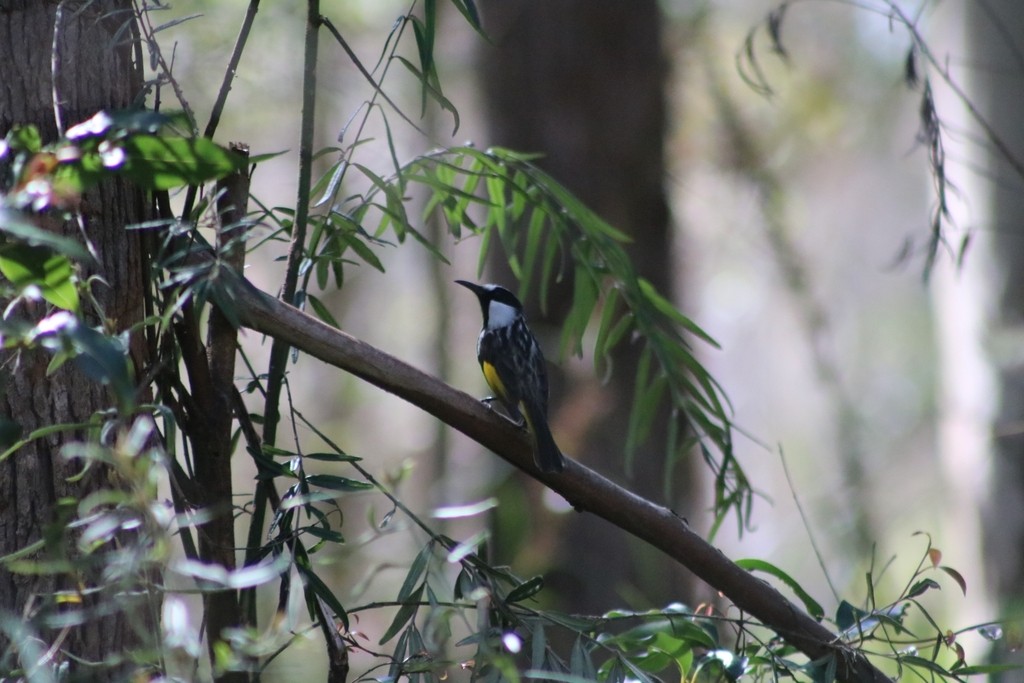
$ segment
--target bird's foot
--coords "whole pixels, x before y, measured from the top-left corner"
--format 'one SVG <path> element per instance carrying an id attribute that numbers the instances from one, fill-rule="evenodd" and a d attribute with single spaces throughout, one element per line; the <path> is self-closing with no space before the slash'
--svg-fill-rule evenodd
<path id="1" fill-rule="evenodd" d="M 525 417 L 521 415 L 515 416 L 509 415 L 505 412 L 496 410 L 492 404 L 499 399 L 493 395 L 480 399 L 488 408 L 502 416 L 518 428 L 523 429 L 527 428 Z"/>

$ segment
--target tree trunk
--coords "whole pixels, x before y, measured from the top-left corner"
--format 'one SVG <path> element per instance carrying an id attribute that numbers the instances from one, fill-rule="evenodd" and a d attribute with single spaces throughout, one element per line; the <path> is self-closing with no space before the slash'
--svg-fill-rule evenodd
<path id="1" fill-rule="evenodd" d="M 1024 428 L 1024 368 L 1016 341 L 1024 328 L 1024 226 L 1021 221 L 1024 216 L 1024 178 L 990 146 L 986 146 L 985 176 L 992 181 L 983 236 L 990 241 L 995 273 L 989 346 L 996 375 L 997 406 L 992 433 L 992 458 L 989 483 L 983 515 L 985 558 L 994 597 L 1008 623 L 1009 636 L 1004 646 L 1017 654 L 1001 649 L 1000 661 L 1023 664 L 1019 646 L 1024 642 L 1024 628 L 1020 626 L 1024 611 Z M 985 3 L 966 3 L 971 57 L 981 111 L 1018 162 L 1024 161 L 1024 129 L 1021 125 L 1021 113 L 1024 109 L 1024 89 L 1019 82 L 1024 73 L 1021 57 L 1024 45 L 1024 5 L 1017 0 L 991 0 Z M 1006 674 L 1001 680 L 1019 680 L 1020 671 Z"/>
<path id="2" fill-rule="evenodd" d="M 667 68 L 660 38 L 661 14 L 656 0 L 624 3 L 616 0 L 503 0 L 485 5 L 485 27 L 495 46 L 484 48 L 482 72 L 493 144 L 545 155 L 538 163 L 604 218 L 635 240 L 627 248 L 640 274 L 669 296 L 673 291 L 671 221 L 664 187 L 665 85 Z M 637 598 L 647 604 L 659 605 L 688 595 L 690 578 L 662 557 L 624 548 L 622 539 L 609 535 L 605 523 L 588 516 L 571 516 L 553 538 L 536 538 L 534 547 L 559 548 L 549 580 L 567 597 L 566 608 L 595 613 Z M 611 476 L 624 472 L 625 442 L 639 352 L 635 345 L 623 344 L 615 354 L 610 382 L 600 387 L 595 380 L 567 386 L 565 376 L 553 377 L 552 423 L 566 453 Z M 667 410 L 663 413 L 636 457 L 629 486 L 642 496 L 664 501 Z M 665 503 L 686 515 L 690 493 L 683 481 L 693 481 L 678 467 L 674 478 L 673 499 Z M 550 308 L 551 321 L 557 325 L 564 315 L 571 292 L 555 287 Z M 536 309 L 530 311 L 533 326 L 543 335 L 544 326 Z M 542 529 L 558 528 L 549 520 L 530 533 L 542 537 Z M 570 425 L 586 425 L 575 436 Z"/>
<path id="3" fill-rule="evenodd" d="M 36 124 L 46 143 L 58 137 L 52 94 L 57 92 L 61 125 L 65 129 L 103 109 L 126 109 L 141 92 L 141 65 L 135 61 L 133 31 L 134 16 L 130 0 L 104 0 L 90 3 L 37 0 L 0 0 L 0 138 L 15 124 Z M 90 492 L 110 484 L 102 473 L 94 472 L 78 482 L 71 479 L 82 467 L 60 457 L 60 449 L 66 442 L 86 438 L 85 432 L 64 432 L 33 441 L 0 463 L 0 556 L 13 552 L 41 539 L 47 526 L 56 521 L 58 508 L 71 509 Z M 144 220 L 147 208 L 142 194 L 122 180 L 108 181 L 82 198 L 82 226 L 100 257 L 99 265 L 82 273 L 82 278 L 95 274 L 104 279 L 92 287 L 106 321 L 86 312 L 88 325 L 105 323 L 120 332 L 143 318 L 144 271 L 139 232 L 125 231 L 123 226 Z M 94 413 L 113 404 L 108 388 L 89 380 L 69 362 L 47 377 L 50 354 L 40 349 L 18 353 L 0 352 L 4 373 L 0 378 L 0 416 L 17 424 L 23 436 L 42 426 L 87 422 Z M 125 616 L 116 614 L 71 630 L 61 649 L 94 663 L 111 654 L 120 655 L 131 640 Z M 52 591 L 79 586 L 65 585 L 50 576 L 15 575 L 0 567 L 0 611 L 20 615 L 51 602 Z M 37 319 L 45 313 L 42 306 L 17 310 L 13 315 Z M 80 236 L 79 223 L 72 221 L 54 228 L 73 236 Z M 133 360 L 140 368 L 141 339 L 132 339 Z M 0 646 L 6 647 L 6 638 L 0 635 Z M 81 577 L 86 585 L 94 577 Z"/>

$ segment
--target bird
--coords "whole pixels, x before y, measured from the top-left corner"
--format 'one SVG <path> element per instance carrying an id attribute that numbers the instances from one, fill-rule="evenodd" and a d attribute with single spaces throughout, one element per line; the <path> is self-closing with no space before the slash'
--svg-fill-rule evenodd
<path id="1" fill-rule="evenodd" d="M 515 422 L 521 426 L 525 423 L 533 437 L 535 463 L 542 472 L 562 472 L 565 465 L 563 456 L 552 436 L 547 418 L 548 382 L 544 358 L 536 338 L 528 327 L 521 303 L 510 290 L 495 284 L 478 284 L 463 280 L 455 280 L 457 284 L 464 286 L 478 297 L 483 316 L 483 326 L 477 342 L 477 357 L 487 384 L 495 396 L 482 399 L 488 403 L 496 398 Z"/>

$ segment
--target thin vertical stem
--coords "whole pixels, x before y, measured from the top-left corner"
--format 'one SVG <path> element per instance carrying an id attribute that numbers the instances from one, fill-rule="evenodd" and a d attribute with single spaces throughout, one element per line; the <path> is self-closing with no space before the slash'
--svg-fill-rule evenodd
<path id="1" fill-rule="evenodd" d="M 308 0 L 308 11 L 306 31 L 303 79 L 303 106 L 300 139 L 298 191 L 295 218 L 281 299 L 294 306 L 300 265 L 304 254 L 306 233 L 309 215 L 315 116 L 318 39 L 318 30 L 321 23 L 318 0 Z M 279 403 L 290 346 L 286 342 L 275 340 L 271 352 L 268 371 L 267 394 L 264 415 L 264 442 L 271 445 L 275 442 L 280 413 Z"/>
<path id="2" fill-rule="evenodd" d="M 281 298 L 290 305 L 295 303 L 299 269 L 304 252 L 309 213 L 315 121 L 318 31 L 322 21 L 319 9 L 319 0 L 308 0 L 308 10 L 305 41 L 302 121 L 300 133 L 299 172 L 296 212 Z M 276 338 L 271 348 L 265 397 L 263 444 L 276 443 L 278 425 L 280 421 L 280 402 L 290 345 Z M 258 559 L 260 542 L 266 517 L 266 508 L 273 492 L 272 479 L 262 479 L 257 483 L 253 504 L 253 514 L 247 538 L 245 566 L 253 564 Z M 250 624 L 256 624 L 255 592 L 248 588 L 241 597 L 245 612 L 244 619 Z"/>

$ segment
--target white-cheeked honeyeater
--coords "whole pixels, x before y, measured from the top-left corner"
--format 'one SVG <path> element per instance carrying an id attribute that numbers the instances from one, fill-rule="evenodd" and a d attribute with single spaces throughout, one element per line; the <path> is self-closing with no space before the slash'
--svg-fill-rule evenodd
<path id="1" fill-rule="evenodd" d="M 483 315 L 483 327 L 478 340 L 477 354 L 486 382 L 511 418 L 520 424 L 524 422 L 533 436 L 535 462 L 543 472 L 561 472 L 564 468 L 563 457 L 551 434 L 547 419 L 548 383 L 544 357 L 535 337 L 527 325 L 522 305 L 509 290 L 494 284 L 481 285 L 457 279 L 457 283 L 471 290 L 479 300 Z"/>

